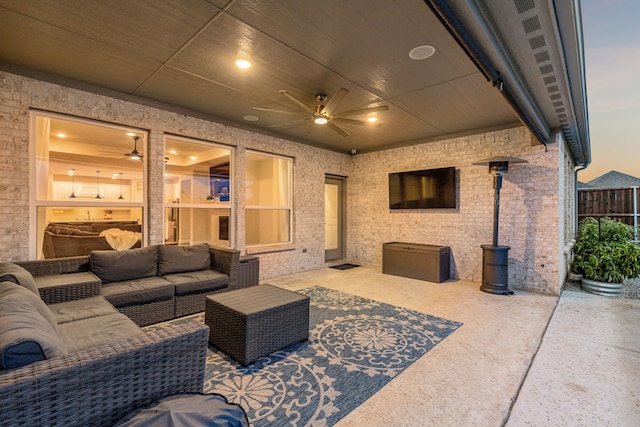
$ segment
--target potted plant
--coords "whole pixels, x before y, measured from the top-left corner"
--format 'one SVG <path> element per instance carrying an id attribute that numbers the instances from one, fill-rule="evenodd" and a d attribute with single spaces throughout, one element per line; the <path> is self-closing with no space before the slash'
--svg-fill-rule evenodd
<path id="1" fill-rule="evenodd" d="M 582 288 L 586 291 L 601 295 L 611 296 L 618 295 L 622 292 L 622 284 L 625 279 L 640 277 L 640 245 L 632 242 L 633 234 L 633 227 L 605 217 L 599 221 L 589 216 L 580 224 L 573 250 L 573 272 L 582 275 Z"/>

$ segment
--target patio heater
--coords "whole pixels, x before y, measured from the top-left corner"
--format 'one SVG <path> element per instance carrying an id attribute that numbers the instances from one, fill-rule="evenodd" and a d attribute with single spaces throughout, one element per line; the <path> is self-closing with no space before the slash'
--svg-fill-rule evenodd
<path id="1" fill-rule="evenodd" d="M 491 245 L 481 245 L 483 252 L 482 284 L 480 290 L 489 293 L 501 295 L 510 295 L 514 293 L 508 289 L 508 256 L 509 246 L 499 245 L 498 241 L 499 219 L 500 195 L 503 175 L 507 173 L 509 164 L 527 163 L 525 159 L 501 156 L 496 156 L 473 163 L 472 165 L 489 166 L 489 173 L 493 175 L 494 201 L 493 242 Z"/>

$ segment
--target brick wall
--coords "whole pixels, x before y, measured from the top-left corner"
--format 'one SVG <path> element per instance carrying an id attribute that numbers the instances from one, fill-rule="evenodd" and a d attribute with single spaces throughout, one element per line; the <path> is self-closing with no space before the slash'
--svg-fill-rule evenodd
<path id="1" fill-rule="evenodd" d="M 142 104 L 125 96 L 113 97 L 66 87 L 0 71 L 0 210 L 0 261 L 25 260 L 36 237 L 26 232 L 36 223 L 29 210 L 29 109 L 37 109 L 149 130 L 148 165 L 147 244 L 161 243 L 163 228 L 162 196 L 163 134 L 168 133 L 234 146 L 234 177 L 238 196 L 244 193 L 245 155 L 247 148 L 292 157 L 294 161 L 294 243 L 284 248 L 268 248 L 259 252 L 261 280 L 300 271 L 324 267 L 324 177 L 329 174 L 347 177 L 347 261 L 381 266 L 382 243 L 390 241 L 406 241 L 450 246 L 453 254 L 452 275 L 457 278 L 479 282 L 481 278 L 481 245 L 492 242 L 493 206 L 492 178 L 486 167 L 472 166 L 473 162 L 496 154 L 527 158 L 529 164 L 512 167 L 504 179 L 500 217 L 500 244 L 510 245 L 510 283 L 516 287 L 558 294 L 562 267 L 560 228 L 564 226 L 561 190 L 567 172 L 560 170 L 567 157 L 563 143 L 549 145 L 548 152 L 540 144 L 532 144 L 530 135 L 523 127 L 353 156 L 341 154 L 231 127 L 205 119 Z M 390 212 L 388 208 L 388 172 L 441 167 L 456 166 L 459 183 L 458 210 Z M 234 247 L 246 252 L 244 237 L 244 200 L 237 196 L 234 201 L 236 233 Z"/>
<path id="2" fill-rule="evenodd" d="M 302 270 L 318 269 L 324 266 L 324 174 L 348 175 L 352 160 L 350 156 L 231 127 L 208 120 L 144 105 L 132 99 L 121 99 L 62 86 L 0 71 L 0 204 L 3 214 L 0 218 L 0 261 L 25 260 L 29 258 L 30 242 L 35 242 L 35 234 L 31 235 L 26 231 L 35 226 L 35 219 L 30 217 L 29 204 L 29 130 L 30 110 L 34 109 L 149 130 L 148 152 L 144 158 L 148 163 L 148 174 L 145 188 L 149 189 L 145 221 L 147 244 L 157 244 L 163 242 L 163 138 L 166 133 L 229 145 L 235 148 L 234 161 L 234 175 L 237 194 L 244 194 L 245 155 L 247 148 L 294 158 L 294 244 L 286 246 L 286 251 L 277 246 L 258 252 L 260 257 L 261 279 L 288 274 Z M 244 201 L 240 196 L 234 199 L 236 233 L 234 247 L 246 252 L 244 236 Z"/>
<path id="3" fill-rule="evenodd" d="M 356 156 L 352 173 L 349 178 L 348 207 L 348 223 L 349 233 L 348 256 L 351 261 L 364 264 L 381 265 L 383 242 L 399 241 L 449 246 L 452 251 L 451 277 L 480 283 L 482 276 L 482 250 L 480 245 L 492 243 L 494 193 L 492 179 L 487 167 L 475 166 L 471 164 L 484 158 L 500 155 L 525 158 L 530 162 L 523 165 L 512 165 L 504 178 L 501 193 L 499 232 L 499 244 L 512 247 L 509 253 L 509 282 L 513 287 L 557 294 L 559 290 L 559 204 L 560 180 L 558 169 L 563 149 L 556 144 L 549 145 L 547 152 L 542 145 L 532 144 L 530 135 L 523 127 L 464 137 L 360 155 Z M 388 173 L 411 170 L 446 167 L 455 166 L 459 177 L 458 209 L 452 210 L 389 211 L 388 206 Z"/>

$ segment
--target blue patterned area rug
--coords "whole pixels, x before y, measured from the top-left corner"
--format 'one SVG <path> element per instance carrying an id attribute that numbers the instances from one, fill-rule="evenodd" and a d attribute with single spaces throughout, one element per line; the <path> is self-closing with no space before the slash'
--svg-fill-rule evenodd
<path id="1" fill-rule="evenodd" d="M 213 347 L 209 347 L 204 387 L 204 392 L 223 394 L 231 402 L 238 403 L 244 407 L 253 426 L 330 426 L 336 423 L 463 324 L 322 287 L 313 287 L 296 291 L 310 297 L 310 336 L 308 341 L 296 344 L 262 358 L 248 366 L 242 366 Z M 203 313 L 189 317 L 203 321 Z M 184 321 L 185 317 L 172 322 Z"/>

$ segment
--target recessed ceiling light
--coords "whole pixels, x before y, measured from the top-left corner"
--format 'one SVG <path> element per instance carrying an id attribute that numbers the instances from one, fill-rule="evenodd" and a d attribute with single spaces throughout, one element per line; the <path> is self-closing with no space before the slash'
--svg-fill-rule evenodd
<path id="1" fill-rule="evenodd" d="M 196 156 L 189 156 L 189 159 L 193 161 L 195 161 L 199 158 Z"/>
<path id="2" fill-rule="evenodd" d="M 377 121 L 378 119 L 377 117 L 373 116 L 372 117 L 368 117 L 367 120 L 368 122 L 373 123 Z"/>
<path id="3" fill-rule="evenodd" d="M 435 52 L 435 47 L 428 45 L 421 45 L 423 46 L 418 46 L 412 49 L 409 53 L 409 58 L 416 60 L 422 60 L 431 57 Z"/>
<path id="4" fill-rule="evenodd" d="M 127 132 L 126 135 L 128 136 L 132 136 L 130 137 L 136 136 L 136 133 L 132 132 Z"/>
<path id="5" fill-rule="evenodd" d="M 244 120 L 254 122 L 252 121 L 257 121 L 260 119 L 256 116 L 252 115 L 248 115 L 243 117 Z"/>
<path id="6" fill-rule="evenodd" d="M 69 176 L 73 176 L 75 173 L 75 168 L 74 170 L 73 168 L 69 170 L 68 173 Z"/>
<path id="7" fill-rule="evenodd" d="M 67 135 L 63 133 L 57 133 L 56 136 L 60 138 L 66 138 Z"/>
<path id="8" fill-rule="evenodd" d="M 248 59 L 244 58 L 237 58 L 235 61 L 236 66 L 243 69 L 246 69 L 251 67 L 251 63 Z"/>
<path id="9" fill-rule="evenodd" d="M 170 150 L 169 153 L 173 155 L 178 155 L 177 151 L 175 150 Z"/>

